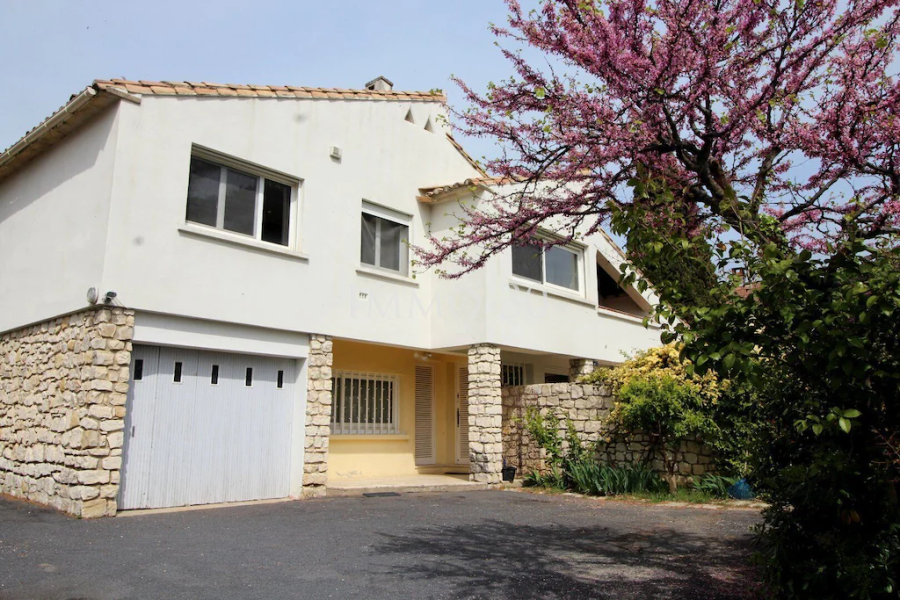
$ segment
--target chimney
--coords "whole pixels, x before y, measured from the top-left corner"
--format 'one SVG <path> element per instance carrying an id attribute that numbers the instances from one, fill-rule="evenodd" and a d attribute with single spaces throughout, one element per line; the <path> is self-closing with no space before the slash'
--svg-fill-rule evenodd
<path id="1" fill-rule="evenodd" d="M 393 87 L 393 82 L 392 82 L 383 76 L 379 76 L 366 84 L 365 87 L 367 90 L 380 91 L 392 91 Z"/>

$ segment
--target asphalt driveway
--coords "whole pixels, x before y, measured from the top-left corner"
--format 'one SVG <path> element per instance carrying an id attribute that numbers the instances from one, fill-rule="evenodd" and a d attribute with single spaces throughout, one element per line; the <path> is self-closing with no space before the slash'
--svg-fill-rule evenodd
<path id="1" fill-rule="evenodd" d="M 22 503 L 0 500 L 0 599 L 91 599 L 164 598 L 168 599 L 319 598 L 412 599 L 429 598 L 554 599 L 750 599 L 753 573 L 748 565 L 750 528 L 759 518 L 755 511 L 668 507 L 512 492 L 486 491 L 465 493 L 409 494 L 398 497 L 325 499 L 82 521 Z"/>

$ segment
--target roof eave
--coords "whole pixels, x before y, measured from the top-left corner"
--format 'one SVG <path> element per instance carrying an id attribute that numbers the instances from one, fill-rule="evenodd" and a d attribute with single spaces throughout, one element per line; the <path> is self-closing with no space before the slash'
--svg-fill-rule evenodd
<path id="1" fill-rule="evenodd" d="M 123 99 L 140 104 L 140 98 L 114 88 L 99 91 L 93 84 L 72 97 L 67 103 L 5 151 L 0 154 L 0 182 L 11 176 L 32 159 L 38 156 L 73 132 L 81 125 L 103 109 Z"/>
<path id="2" fill-rule="evenodd" d="M 430 195 L 424 194 L 416 197 L 420 203 L 429 204 L 439 204 L 448 201 L 458 199 L 461 197 L 473 195 L 479 191 L 483 190 L 490 191 L 490 186 L 482 183 L 472 183 L 472 184 L 458 187 L 435 194 Z"/>

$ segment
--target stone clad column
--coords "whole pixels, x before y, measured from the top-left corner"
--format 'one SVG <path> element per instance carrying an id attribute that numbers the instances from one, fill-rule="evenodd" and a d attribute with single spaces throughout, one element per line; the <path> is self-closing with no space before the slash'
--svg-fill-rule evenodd
<path id="1" fill-rule="evenodd" d="M 307 367 L 307 394 L 303 486 L 303 497 L 321 497 L 325 495 L 327 476 L 331 412 L 332 408 L 332 385 L 333 341 L 326 335 L 310 335 L 310 346 Z"/>
<path id="2" fill-rule="evenodd" d="M 591 374 L 596 368 L 596 360 L 579 358 L 577 359 L 570 359 L 569 364 L 569 376 L 570 382 L 575 383 L 582 376 Z"/>
<path id="3" fill-rule="evenodd" d="M 0 493 L 22 498 L 85 518 L 116 515 L 122 462 L 126 409 L 135 318 L 133 311 L 117 307 L 97 307 L 0 335 Z"/>
<path id="4" fill-rule="evenodd" d="M 478 344 L 471 347 L 468 352 L 468 384 L 470 480 L 481 483 L 499 484 L 501 480 L 502 456 L 502 411 L 501 388 L 501 360 L 499 347 L 491 344 Z"/>

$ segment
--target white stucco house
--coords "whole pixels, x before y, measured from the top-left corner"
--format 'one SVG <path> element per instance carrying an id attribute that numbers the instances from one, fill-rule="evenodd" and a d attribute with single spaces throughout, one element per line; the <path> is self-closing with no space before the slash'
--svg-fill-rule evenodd
<path id="1" fill-rule="evenodd" d="M 492 259 L 487 267 L 454 281 L 412 271 L 408 247 L 455 226 L 458 201 L 475 202 L 497 189 L 446 130 L 445 98 L 441 93 L 396 91 L 380 77 L 358 90 L 115 80 L 94 82 L 0 156 L 0 491 L 88 517 L 113 514 L 118 510 L 324 494 L 328 482 L 364 477 L 466 472 L 474 482 L 495 483 L 500 479 L 500 386 L 561 382 L 598 364 L 615 364 L 626 352 L 659 344 L 659 330 L 640 323 L 653 299 L 616 285 L 621 252 L 604 234 L 540 254 L 518 247 Z"/>

